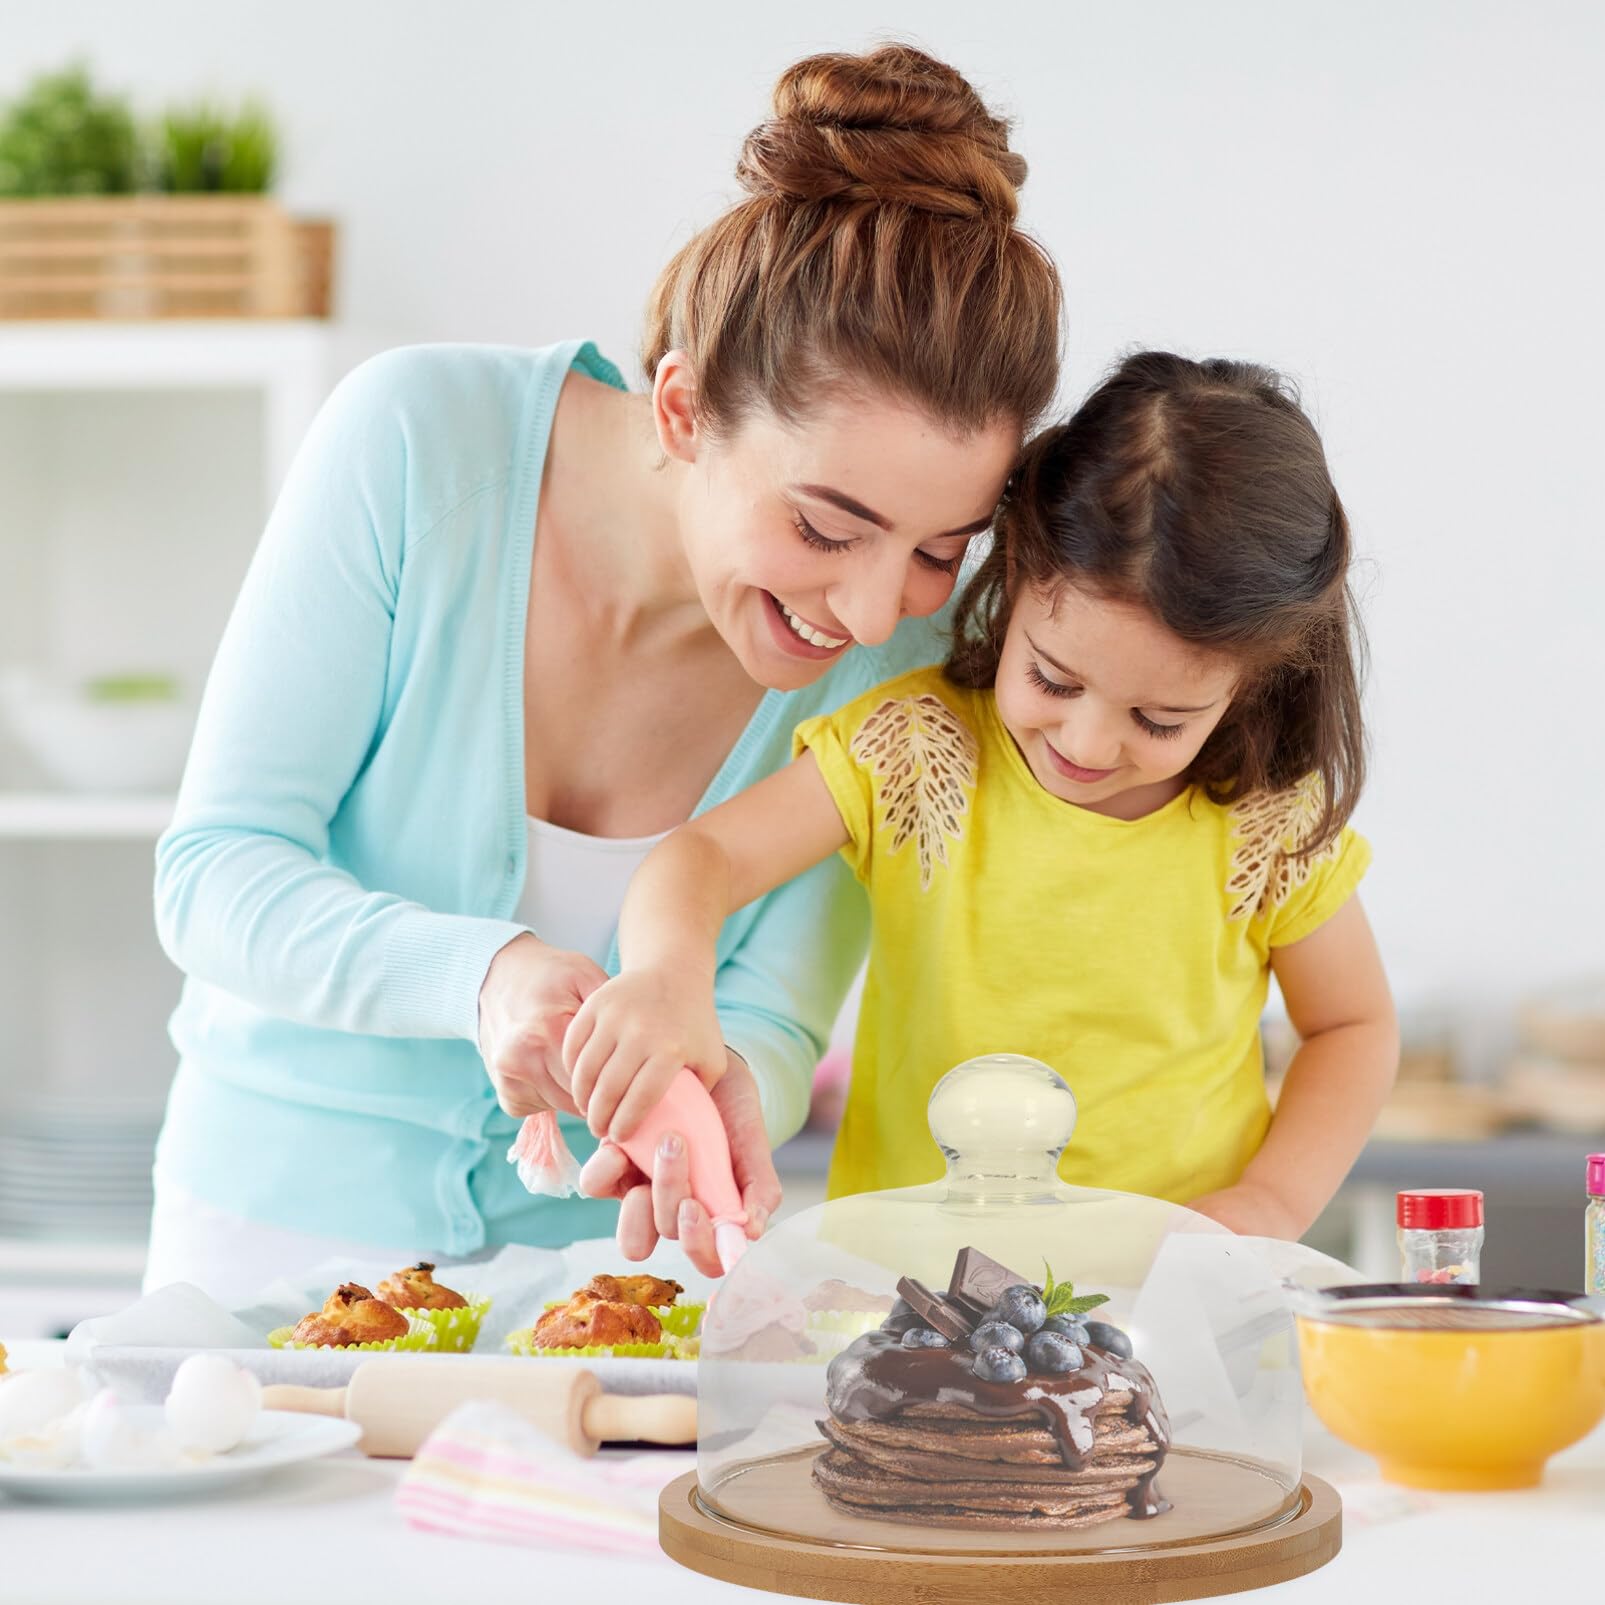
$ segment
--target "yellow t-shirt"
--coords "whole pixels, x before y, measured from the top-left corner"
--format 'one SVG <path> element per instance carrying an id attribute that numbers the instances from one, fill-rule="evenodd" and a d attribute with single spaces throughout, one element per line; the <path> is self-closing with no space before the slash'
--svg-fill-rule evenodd
<path id="1" fill-rule="evenodd" d="M 1077 1096 L 1080 1120 L 1059 1169 L 1066 1181 L 1183 1201 L 1234 1182 L 1263 1140 L 1269 1121 L 1258 1027 L 1268 988 L 1270 950 L 1310 935 L 1352 895 L 1370 860 L 1369 844 L 1349 828 L 1321 853 L 1301 859 L 1286 854 L 1319 804 L 1318 781 L 1222 807 L 1193 787 L 1145 818 L 1127 822 L 1075 806 L 1041 788 L 1000 720 L 991 691 L 966 691 L 931 667 L 903 676 L 796 730 L 794 750 L 812 750 L 852 840 L 842 852 L 868 890 L 874 926 L 850 1089 L 828 1179 L 830 1196 L 931 1182 L 945 1167 L 926 1126 L 926 1098 L 951 1067 L 984 1052 L 1024 1053 L 1057 1069 Z"/>

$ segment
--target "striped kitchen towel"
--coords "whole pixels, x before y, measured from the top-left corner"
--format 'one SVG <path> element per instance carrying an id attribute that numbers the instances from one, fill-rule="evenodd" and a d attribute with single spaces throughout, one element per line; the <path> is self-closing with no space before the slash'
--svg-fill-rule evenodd
<path id="1" fill-rule="evenodd" d="M 657 1497 L 667 1483 L 695 1466 L 694 1451 L 662 1450 L 626 1456 L 604 1454 L 588 1459 L 575 1456 L 503 1405 L 478 1401 L 462 1405 L 441 1423 L 416 1453 L 397 1491 L 397 1507 L 412 1526 L 445 1534 L 539 1547 L 556 1545 L 641 1556 L 659 1555 Z"/>

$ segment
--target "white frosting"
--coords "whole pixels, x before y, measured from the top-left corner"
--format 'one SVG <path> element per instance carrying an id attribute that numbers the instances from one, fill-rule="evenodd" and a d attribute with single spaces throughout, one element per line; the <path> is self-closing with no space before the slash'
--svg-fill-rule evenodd
<path id="1" fill-rule="evenodd" d="M 802 1301 L 785 1285 L 758 1272 L 743 1270 L 725 1281 L 710 1298 L 702 1343 L 705 1351 L 726 1352 L 739 1349 L 758 1332 L 773 1326 L 800 1336 L 805 1327 L 807 1311 Z"/>

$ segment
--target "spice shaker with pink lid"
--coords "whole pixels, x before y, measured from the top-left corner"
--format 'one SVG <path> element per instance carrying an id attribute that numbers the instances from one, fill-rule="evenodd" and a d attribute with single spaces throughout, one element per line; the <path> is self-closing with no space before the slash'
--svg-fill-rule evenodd
<path id="1" fill-rule="evenodd" d="M 1480 1254 L 1484 1239 L 1483 1193 L 1475 1189 L 1419 1189 L 1399 1192 L 1396 1199 L 1397 1238 L 1402 1259 L 1402 1281 L 1435 1284 L 1479 1282 Z"/>
<path id="2" fill-rule="evenodd" d="M 1605 1152 L 1588 1155 L 1586 1173 L 1586 1188 L 1588 1201 L 1585 1213 L 1585 1292 L 1589 1294 L 1605 1294 Z"/>

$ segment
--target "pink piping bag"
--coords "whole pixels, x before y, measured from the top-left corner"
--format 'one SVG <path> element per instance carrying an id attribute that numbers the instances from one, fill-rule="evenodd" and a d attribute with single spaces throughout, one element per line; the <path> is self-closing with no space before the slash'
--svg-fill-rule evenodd
<path id="1" fill-rule="evenodd" d="M 716 1249 L 722 1267 L 728 1272 L 745 1250 L 747 1217 L 735 1179 L 726 1133 L 713 1099 L 694 1072 L 682 1068 L 653 1112 L 621 1147 L 644 1174 L 652 1175 L 659 1138 L 668 1130 L 679 1132 L 686 1144 L 691 1194 L 707 1211 L 713 1223 Z M 525 1119 L 508 1154 L 527 1190 L 538 1195 L 567 1196 L 576 1191 L 579 1168 L 563 1138 L 555 1113 L 547 1111 Z"/>

